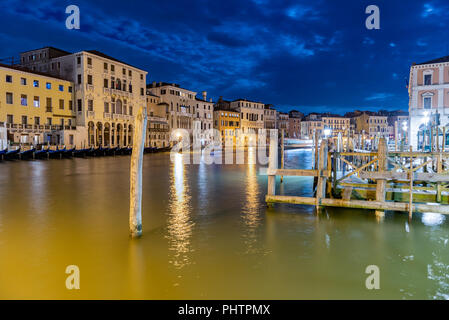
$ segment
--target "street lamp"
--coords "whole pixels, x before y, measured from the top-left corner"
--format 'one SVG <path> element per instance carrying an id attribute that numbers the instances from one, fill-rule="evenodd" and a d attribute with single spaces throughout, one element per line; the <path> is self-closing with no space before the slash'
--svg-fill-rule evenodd
<path id="1" fill-rule="evenodd" d="M 332 131 L 330 130 L 332 129 L 326 128 L 328 129 L 324 129 L 324 133 L 325 137 L 326 137 L 330 136 Z"/>

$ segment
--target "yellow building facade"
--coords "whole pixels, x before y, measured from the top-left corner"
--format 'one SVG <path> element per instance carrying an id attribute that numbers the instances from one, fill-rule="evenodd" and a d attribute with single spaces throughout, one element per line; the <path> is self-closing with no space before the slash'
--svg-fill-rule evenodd
<path id="1" fill-rule="evenodd" d="M 222 144 L 226 145 L 231 144 L 236 145 L 236 129 L 239 129 L 241 124 L 240 113 L 241 112 L 229 110 L 214 110 L 214 128 L 220 132 L 221 136 Z"/>
<path id="2" fill-rule="evenodd" d="M 76 115 L 73 103 L 73 82 L 16 67 L 0 64 L 0 129 L 7 135 L 0 136 L 1 144 L 5 145 L 5 140 L 10 144 L 35 145 L 46 144 L 73 146 L 76 142 Z"/>

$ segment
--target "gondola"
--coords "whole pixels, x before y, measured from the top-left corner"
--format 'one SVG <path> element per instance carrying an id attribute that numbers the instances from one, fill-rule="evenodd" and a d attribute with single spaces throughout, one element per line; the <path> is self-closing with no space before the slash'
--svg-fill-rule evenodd
<path id="1" fill-rule="evenodd" d="M 95 149 L 94 152 L 94 156 L 104 156 L 106 155 L 108 150 L 110 149 L 108 148 L 98 147 L 100 148 Z"/>
<path id="2" fill-rule="evenodd" d="M 74 153 L 76 149 L 77 148 L 71 148 L 73 149 L 64 150 L 62 153 L 63 157 L 68 158 L 69 158 L 73 157 Z"/>
<path id="3" fill-rule="evenodd" d="M 5 155 L 7 152 L 7 148 L 3 150 L 0 150 L 0 160 L 3 160 Z"/>
<path id="4" fill-rule="evenodd" d="M 47 158 L 49 149 L 47 148 L 48 149 L 43 149 L 36 151 L 35 152 L 35 159 L 42 159 Z"/>
<path id="5" fill-rule="evenodd" d="M 89 148 L 85 148 L 85 149 L 74 150 L 73 155 L 76 157 L 83 157 L 87 156 L 87 154 L 93 149 Z"/>
<path id="6" fill-rule="evenodd" d="M 120 148 L 118 151 L 118 154 L 125 155 L 129 155 L 131 150 L 131 148 L 126 147 L 122 147 L 124 148 Z"/>
<path id="7" fill-rule="evenodd" d="M 115 147 L 113 148 L 108 148 L 107 152 L 106 150 L 106 155 L 112 156 L 117 154 L 118 148 L 119 147 Z"/>
<path id="8" fill-rule="evenodd" d="M 19 149 L 7 151 L 5 155 L 4 154 L 4 159 L 7 160 L 12 160 L 17 158 L 19 153 L 20 153 L 20 148 L 17 148 Z"/>
<path id="9" fill-rule="evenodd" d="M 36 150 L 33 146 L 33 148 L 29 150 L 27 150 L 20 152 L 18 156 L 20 160 L 25 160 L 34 158 L 33 157 L 33 155 Z"/>
<path id="10" fill-rule="evenodd" d="M 159 148 L 153 147 L 148 147 L 144 148 L 144 153 L 153 153 L 157 152 L 157 149 Z"/>
<path id="11" fill-rule="evenodd" d="M 63 153 L 67 150 L 66 149 L 65 147 L 62 149 L 50 150 L 48 151 L 49 155 L 49 157 L 54 159 L 58 159 L 62 158 Z"/>

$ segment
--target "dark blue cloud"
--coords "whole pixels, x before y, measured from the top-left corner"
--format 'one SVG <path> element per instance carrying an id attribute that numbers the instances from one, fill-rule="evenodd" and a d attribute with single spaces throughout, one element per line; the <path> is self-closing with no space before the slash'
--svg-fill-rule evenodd
<path id="1" fill-rule="evenodd" d="M 72 51 L 96 49 L 143 68 L 149 72 L 148 81 L 161 81 L 176 82 L 195 91 L 207 90 L 215 99 L 222 95 L 229 99 L 244 97 L 274 104 L 286 111 L 292 107 L 305 112 L 318 111 L 344 112 L 354 109 L 408 109 L 408 98 L 405 83 L 411 63 L 424 61 L 449 54 L 449 41 L 444 38 L 449 21 L 447 4 L 442 1 L 376 1 L 380 9 L 381 30 L 369 30 L 365 29 L 365 9 L 372 1 L 292 0 L 222 0 L 122 1 L 64 1 L 48 0 L 36 1 L 3 0 L 0 4 L 2 15 L 0 22 L 0 57 L 17 56 L 18 52 L 49 45 Z M 65 6 L 76 3 L 81 9 L 81 30 L 65 30 Z"/>

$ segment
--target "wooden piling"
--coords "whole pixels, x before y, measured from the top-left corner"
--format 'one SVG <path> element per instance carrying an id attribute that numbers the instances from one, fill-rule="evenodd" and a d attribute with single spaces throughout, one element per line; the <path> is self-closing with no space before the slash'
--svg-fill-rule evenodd
<path id="1" fill-rule="evenodd" d="M 284 129 L 281 129 L 281 169 L 284 169 Z M 282 175 L 280 181 L 282 184 L 283 180 L 283 176 Z"/>
<path id="2" fill-rule="evenodd" d="M 437 155 L 437 165 L 436 163 L 437 169 L 437 173 L 440 174 L 443 172 L 442 163 L 442 157 L 441 153 Z M 437 182 L 437 197 L 436 199 L 438 203 L 441 203 L 442 197 L 441 195 L 442 191 L 442 187 L 441 182 Z"/>
<path id="3" fill-rule="evenodd" d="M 270 134 L 269 155 L 268 178 L 268 189 L 267 191 L 268 195 L 275 195 L 276 170 L 278 169 L 278 148 L 277 143 L 278 139 L 277 134 L 278 130 L 270 130 Z"/>
<path id="4" fill-rule="evenodd" d="M 318 177 L 316 193 L 316 209 L 318 213 L 322 209 L 321 202 L 320 204 L 321 199 L 326 197 L 326 183 L 328 175 L 327 165 L 327 161 L 328 145 L 327 140 L 323 139 L 320 146 L 319 160 L 318 171 Z"/>
<path id="5" fill-rule="evenodd" d="M 409 188 L 410 192 L 409 201 L 409 220 L 413 219 L 412 218 L 412 214 L 413 194 L 413 155 L 412 150 L 413 152 L 412 146 L 410 146 L 410 167 L 409 171 L 410 177 Z"/>
<path id="6" fill-rule="evenodd" d="M 446 144 L 446 126 L 444 126 L 443 129 L 443 140 L 441 144 L 441 151 L 444 152 L 444 148 Z"/>
<path id="7" fill-rule="evenodd" d="M 133 140 L 133 151 L 131 157 L 130 182 L 130 217 L 129 215 L 130 233 L 131 237 L 140 237 L 142 233 L 142 217 L 141 213 L 142 197 L 142 177 L 143 155 L 145 140 L 145 129 L 147 126 L 147 114 L 146 107 L 141 107 L 138 112 L 135 119 L 135 125 Z"/>
<path id="8" fill-rule="evenodd" d="M 381 173 L 385 172 L 387 169 L 387 152 L 388 152 L 385 138 L 380 138 L 377 157 L 378 157 L 378 172 Z M 376 192 L 376 201 L 379 201 L 384 202 L 385 200 L 385 194 L 386 180 L 382 179 L 378 179 L 377 181 Z M 376 215 L 383 215 L 385 211 L 381 210 L 376 210 Z"/>

